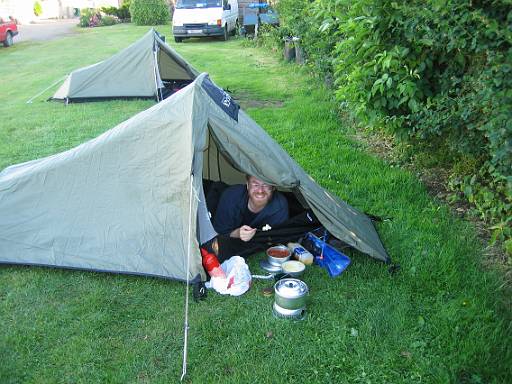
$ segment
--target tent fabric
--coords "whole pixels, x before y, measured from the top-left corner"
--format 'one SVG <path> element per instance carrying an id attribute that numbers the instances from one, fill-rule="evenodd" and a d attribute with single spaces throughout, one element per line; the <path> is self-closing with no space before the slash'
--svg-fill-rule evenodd
<path id="1" fill-rule="evenodd" d="M 226 113 L 201 85 L 209 80 L 206 74 L 202 74 L 189 85 L 168 98 L 113 128 L 96 138 L 65 152 L 6 168 L 0 175 L 0 263 L 39 265 L 157 276 L 173 279 L 194 281 L 206 279 L 198 245 L 216 234 L 206 212 L 202 178 L 209 177 L 212 181 L 243 182 L 245 173 L 252 174 L 266 182 L 299 195 L 329 232 L 349 245 L 379 260 L 390 261 L 371 221 L 363 214 L 320 187 L 302 169 L 276 142 L 243 111 L 239 110 L 237 122 Z M 190 268 L 187 275 L 187 252 L 191 250 Z"/>
<path id="2" fill-rule="evenodd" d="M 186 280 L 186 258 L 188 250 L 189 205 L 192 196 L 193 212 L 197 211 L 197 200 L 191 192 L 191 176 L 195 141 L 204 135 L 206 114 L 193 112 L 194 86 L 179 92 L 165 104 L 159 103 L 94 139 L 66 152 L 5 169 L 0 176 L 0 261 L 10 263 L 46 265 L 114 272 L 144 274 Z M 192 231 L 192 255 L 189 279 L 194 280 L 198 276 L 205 277 L 194 231 Z M 193 230 L 197 222 L 194 215 L 191 220 Z M 194 190 L 198 191 L 199 187 L 195 181 Z"/>
<path id="3" fill-rule="evenodd" d="M 152 28 L 143 37 L 115 55 L 101 62 L 75 70 L 69 74 L 62 85 L 51 98 L 55 100 L 75 101 L 95 99 L 128 98 L 138 97 L 143 98 L 157 98 L 158 90 L 164 87 L 162 80 L 192 81 L 199 73 L 168 45 L 164 42 L 159 34 Z"/>

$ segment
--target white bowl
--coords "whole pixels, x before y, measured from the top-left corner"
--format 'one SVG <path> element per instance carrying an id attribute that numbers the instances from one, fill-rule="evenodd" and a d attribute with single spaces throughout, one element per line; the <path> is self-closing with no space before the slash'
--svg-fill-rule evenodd
<path id="1" fill-rule="evenodd" d="M 302 262 L 294 260 L 289 260 L 284 262 L 281 266 L 282 268 L 282 272 L 294 277 L 302 275 L 302 274 L 305 270 L 305 266 Z"/>

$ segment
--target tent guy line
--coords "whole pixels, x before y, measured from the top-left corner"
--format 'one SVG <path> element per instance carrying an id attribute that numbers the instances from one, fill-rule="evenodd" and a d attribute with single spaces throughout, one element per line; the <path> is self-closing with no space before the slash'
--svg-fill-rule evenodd
<path id="1" fill-rule="evenodd" d="M 193 174 L 191 174 L 190 179 L 189 209 L 188 243 L 187 254 L 187 268 L 186 266 L 187 274 L 186 272 L 187 278 L 185 292 L 185 302 L 184 325 L 184 335 L 183 356 L 181 382 L 185 378 L 187 371 L 188 342 L 189 323 L 188 321 L 189 315 L 189 289 L 190 283 L 189 279 L 190 273 L 190 258 L 191 252 L 192 234 L 191 230 L 192 226 L 193 209 L 193 205 L 192 203 L 195 198 L 199 203 L 199 200 L 197 192 L 194 188 L 193 180 L 194 180 Z"/>
<path id="2" fill-rule="evenodd" d="M 26 103 L 30 105 L 33 101 L 35 99 L 47 91 L 66 79 L 67 75 L 66 75 L 49 86 L 29 99 Z"/>

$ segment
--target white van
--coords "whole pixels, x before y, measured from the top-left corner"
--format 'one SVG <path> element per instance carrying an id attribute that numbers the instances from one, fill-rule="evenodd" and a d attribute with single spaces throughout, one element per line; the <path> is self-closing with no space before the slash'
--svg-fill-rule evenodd
<path id="1" fill-rule="evenodd" d="M 172 21 L 173 34 L 176 42 L 180 42 L 185 38 L 193 37 L 216 36 L 220 36 L 223 40 L 227 40 L 230 34 L 235 32 L 238 25 L 238 0 L 177 0 Z"/>

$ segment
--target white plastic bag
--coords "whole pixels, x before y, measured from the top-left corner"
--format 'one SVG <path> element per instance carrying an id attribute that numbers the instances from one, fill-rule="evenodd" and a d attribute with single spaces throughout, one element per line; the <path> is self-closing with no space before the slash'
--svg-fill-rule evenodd
<path id="1" fill-rule="evenodd" d="M 245 260 L 239 256 L 234 256 L 220 264 L 227 277 L 228 278 L 213 277 L 206 283 L 206 287 L 211 289 L 212 288 L 220 294 L 228 294 L 232 296 L 239 296 L 246 292 L 250 287 L 252 280 L 251 274 Z"/>

